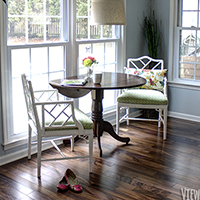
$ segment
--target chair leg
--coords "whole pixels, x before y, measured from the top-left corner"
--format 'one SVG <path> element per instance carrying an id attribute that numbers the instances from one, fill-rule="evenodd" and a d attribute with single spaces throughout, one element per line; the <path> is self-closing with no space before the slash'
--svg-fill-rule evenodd
<path id="1" fill-rule="evenodd" d="M 161 127 L 161 121 L 160 121 L 162 117 L 162 109 L 159 109 L 159 112 L 158 121 L 159 119 L 158 123 L 158 127 Z"/>
<path id="2" fill-rule="evenodd" d="M 70 138 L 71 148 L 72 153 L 74 150 L 74 136 L 73 134 L 71 140 Z"/>
<path id="3" fill-rule="evenodd" d="M 129 106 L 126 110 L 127 117 L 129 117 Z M 127 118 L 127 125 L 129 125 L 129 120 Z"/>
<path id="4" fill-rule="evenodd" d="M 37 143 L 38 141 L 37 147 L 38 145 L 38 149 L 37 152 L 38 150 L 37 155 L 37 175 L 39 179 L 41 176 L 41 158 L 42 144 L 42 140 L 41 142 L 42 138 L 38 136 L 38 140 Z"/>
<path id="5" fill-rule="evenodd" d="M 167 108 L 165 108 L 164 111 L 164 118 L 163 131 L 163 140 L 166 140 L 167 136 Z"/>
<path id="6" fill-rule="evenodd" d="M 92 173 L 93 159 L 93 137 L 92 133 L 89 137 L 89 172 Z"/>
<path id="7" fill-rule="evenodd" d="M 29 123 L 28 125 L 28 159 L 31 159 L 31 141 L 32 133 L 32 129 Z"/>
<path id="8" fill-rule="evenodd" d="M 119 122 L 120 108 L 119 104 L 117 102 L 117 106 L 116 117 L 116 134 L 119 135 L 119 127 L 120 123 Z"/>

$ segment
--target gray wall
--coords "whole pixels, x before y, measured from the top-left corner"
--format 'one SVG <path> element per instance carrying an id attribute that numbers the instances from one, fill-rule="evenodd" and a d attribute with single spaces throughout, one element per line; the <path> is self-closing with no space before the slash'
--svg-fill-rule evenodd
<path id="1" fill-rule="evenodd" d="M 181 88 L 171 87 L 169 89 L 169 93 L 170 103 L 169 110 L 173 112 L 179 113 L 180 115 L 183 114 L 195 116 L 200 116 L 200 108 L 199 104 L 200 96 L 200 91 L 198 90 L 185 89 Z"/>
<path id="2" fill-rule="evenodd" d="M 144 37 L 142 33 L 141 26 L 142 23 L 147 9 L 148 4 L 149 5 L 148 0 L 127 0 L 126 3 L 127 20 L 126 33 L 126 42 L 127 40 L 126 47 L 126 57 L 129 58 L 134 57 L 138 57 L 142 55 L 147 55 L 147 51 L 144 40 Z"/>
<path id="3" fill-rule="evenodd" d="M 165 68 L 168 68 L 168 52 L 169 44 L 168 40 L 169 36 L 169 1 L 163 0 L 153 0 L 155 1 L 149 0 L 127 0 L 127 21 L 126 34 L 127 44 L 126 48 L 127 58 L 134 57 L 138 57 L 144 55 L 148 55 L 148 52 L 144 37 L 141 29 L 141 25 L 145 16 L 148 16 L 150 9 L 150 8 L 155 11 L 155 15 L 158 21 L 158 24 L 160 24 L 161 35 L 161 39 L 160 58 L 164 59 L 165 63 Z"/>

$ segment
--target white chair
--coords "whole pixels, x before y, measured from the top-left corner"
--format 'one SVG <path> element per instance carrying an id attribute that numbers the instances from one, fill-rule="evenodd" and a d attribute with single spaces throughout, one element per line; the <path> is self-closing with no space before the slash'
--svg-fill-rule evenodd
<path id="1" fill-rule="evenodd" d="M 93 152 L 93 123 L 91 119 L 81 111 L 74 107 L 74 103 L 70 100 L 64 101 L 52 101 L 54 93 L 57 99 L 58 94 L 56 90 L 40 91 L 33 92 L 32 84 L 30 80 L 27 80 L 26 75 L 22 73 L 22 82 L 27 109 L 28 117 L 28 158 L 31 159 L 31 144 L 37 143 L 37 174 L 39 178 L 41 175 L 41 161 L 50 161 L 68 159 L 72 159 L 89 157 L 89 172 L 92 172 Z M 71 138 L 71 150 L 74 150 L 74 136 L 79 136 L 86 140 L 87 136 L 89 143 L 89 154 L 82 156 L 66 157 L 61 151 L 57 145 L 55 141 L 58 140 L 62 140 L 67 138 Z M 62 156 L 61 158 L 42 159 L 42 142 L 51 142 L 55 148 L 59 151 Z M 32 133 L 37 133 L 37 138 L 35 142 L 32 142 Z M 46 94 L 48 101 L 42 102 L 41 101 Z"/>
<path id="2" fill-rule="evenodd" d="M 167 110 L 168 106 L 167 89 L 167 79 L 165 75 L 166 71 L 163 66 L 163 60 L 159 59 L 153 59 L 147 56 L 143 56 L 138 58 L 131 58 L 127 60 L 127 68 L 125 68 L 125 73 L 138 75 L 144 77 L 146 80 L 146 84 L 142 86 L 131 89 L 126 89 L 123 93 L 118 96 L 117 101 L 116 124 L 116 131 L 119 135 L 119 130 L 120 122 L 127 121 L 127 125 L 129 125 L 129 120 L 135 120 L 158 121 L 158 127 L 160 127 L 162 121 L 163 125 L 163 139 L 166 140 L 167 134 Z M 130 113 L 129 108 L 152 109 L 154 109 L 159 112 L 158 119 L 148 119 L 136 117 L 131 117 Z M 120 118 L 120 109 L 122 112 L 124 108 L 126 110 L 125 114 Z"/>

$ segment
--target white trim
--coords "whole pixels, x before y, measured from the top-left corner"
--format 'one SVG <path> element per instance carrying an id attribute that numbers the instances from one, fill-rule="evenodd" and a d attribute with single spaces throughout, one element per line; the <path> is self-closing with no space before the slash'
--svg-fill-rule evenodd
<path id="1" fill-rule="evenodd" d="M 168 86 L 171 87 L 181 88 L 182 89 L 194 90 L 198 91 L 196 90 L 200 90 L 200 82 L 198 85 L 193 83 L 194 84 L 190 83 L 187 83 L 187 81 L 183 82 L 177 81 L 168 81 Z"/>
<path id="2" fill-rule="evenodd" d="M 13 133 L 13 127 L 9 125 L 12 119 L 12 103 L 11 105 L 12 99 L 8 97 L 10 97 L 10 92 L 9 92 L 11 89 L 10 81 L 8 84 L 6 80 L 8 80 L 10 72 L 7 66 L 8 66 L 7 55 L 8 55 L 7 44 L 6 45 L 7 39 L 7 20 L 6 22 L 7 16 L 7 11 L 6 6 L 2 0 L 0 3 L 0 59 L 1 81 L 1 85 L 2 95 L 1 93 L 2 101 L 2 109 L 3 123 L 3 127 L 4 143 L 8 143 L 9 141 L 8 142 L 9 136 L 8 138 L 8 133 Z"/>
<path id="3" fill-rule="evenodd" d="M 168 56 L 169 54 L 168 61 L 168 81 L 174 80 L 173 79 L 173 64 L 174 48 L 174 34 L 175 18 L 175 0 L 170 0 L 170 7 L 169 24 L 169 48 L 168 53 L 169 51 Z"/>
<path id="4" fill-rule="evenodd" d="M 0 166 L 4 165 L 17 160 L 24 158 L 28 156 L 28 150 L 27 148 L 25 149 L 11 153 L 6 155 L 0 156 Z M 44 147 L 41 149 L 45 150 L 53 147 L 50 143 L 46 143 L 42 145 Z M 37 152 L 37 145 L 34 145 L 31 150 L 32 154 L 38 153 Z M 55 143 L 58 145 L 62 144 L 62 141 L 58 142 Z"/>
<path id="5" fill-rule="evenodd" d="M 170 117 L 180 119 L 191 121 L 198 122 L 200 122 L 200 116 L 190 115 L 182 113 L 175 112 L 171 111 L 168 112 L 168 117 Z"/>

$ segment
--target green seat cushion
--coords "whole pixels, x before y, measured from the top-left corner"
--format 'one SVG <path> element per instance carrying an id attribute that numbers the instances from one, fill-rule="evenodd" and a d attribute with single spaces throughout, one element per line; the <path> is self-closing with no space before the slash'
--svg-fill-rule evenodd
<path id="1" fill-rule="evenodd" d="M 84 129 L 93 129 L 93 121 L 84 113 L 80 110 L 76 108 L 75 109 L 75 116 L 78 121 L 83 125 Z M 52 128 L 54 129 L 47 128 L 44 130 L 48 131 L 61 130 L 65 130 L 78 129 L 76 128 L 69 127 L 63 126 L 58 127 L 60 126 L 58 125 L 62 125 L 62 124 L 66 119 L 68 117 L 63 117 L 60 119 L 55 121 L 51 127 Z M 66 123 L 66 125 L 74 125 L 74 120 L 73 122 L 72 116 Z M 48 125 L 52 122 L 50 121 L 48 121 L 47 120 L 46 125 Z"/>
<path id="2" fill-rule="evenodd" d="M 156 90 L 142 89 L 133 89 L 125 92 L 118 97 L 117 100 L 120 103 L 124 103 L 141 104 L 158 105 L 166 105 L 168 104 L 168 100 L 166 96 L 161 92 Z"/>

